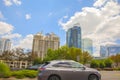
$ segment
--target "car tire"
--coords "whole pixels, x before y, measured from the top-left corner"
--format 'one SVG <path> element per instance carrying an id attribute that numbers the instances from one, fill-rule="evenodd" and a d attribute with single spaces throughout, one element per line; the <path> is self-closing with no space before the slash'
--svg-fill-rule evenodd
<path id="1" fill-rule="evenodd" d="M 89 80 L 99 80 L 97 75 L 93 74 L 89 76 L 88 79 Z"/>
<path id="2" fill-rule="evenodd" d="M 60 80 L 60 77 L 56 75 L 53 75 L 49 77 L 48 80 Z"/>

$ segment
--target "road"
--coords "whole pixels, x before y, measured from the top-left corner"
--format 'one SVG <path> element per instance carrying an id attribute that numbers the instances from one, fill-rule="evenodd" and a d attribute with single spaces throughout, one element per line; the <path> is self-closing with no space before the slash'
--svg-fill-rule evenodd
<path id="1" fill-rule="evenodd" d="M 120 80 L 120 71 L 102 71 L 100 72 L 102 76 L 102 79 L 100 80 Z"/>
<path id="2" fill-rule="evenodd" d="M 102 75 L 102 79 L 100 80 L 120 80 L 120 71 L 100 71 L 101 75 Z M 31 79 L 30 78 L 20 79 L 11 78 L 7 79 L 1 79 L 0 77 L 0 80 L 37 80 L 37 78 Z"/>

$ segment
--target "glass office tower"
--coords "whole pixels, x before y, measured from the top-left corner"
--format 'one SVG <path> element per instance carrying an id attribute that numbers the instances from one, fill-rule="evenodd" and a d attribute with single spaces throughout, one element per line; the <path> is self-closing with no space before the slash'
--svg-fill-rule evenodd
<path id="1" fill-rule="evenodd" d="M 72 47 L 81 48 L 81 28 L 79 26 L 75 26 L 69 29 L 68 30 L 66 34 L 66 42 L 68 46 L 68 47 Z"/>
<path id="2" fill-rule="evenodd" d="M 108 57 L 113 55 L 120 54 L 120 45 L 104 45 L 106 46 L 101 46 L 100 49 L 100 53 L 101 57 Z"/>
<path id="3" fill-rule="evenodd" d="M 83 40 L 82 38 L 82 50 L 85 51 L 86 51 L 92 55 L 93 53 L 93 41 L 92 40 L 88 38 L 84 38 Z"/>

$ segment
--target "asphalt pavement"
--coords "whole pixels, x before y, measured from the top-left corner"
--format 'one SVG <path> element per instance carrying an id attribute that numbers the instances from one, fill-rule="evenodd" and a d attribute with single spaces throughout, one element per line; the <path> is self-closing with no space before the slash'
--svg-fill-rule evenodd
<path id="1" fill-rule="evenodd" d="M 120 71 L 100 71 L 100 72 L 102 76 L 101 78 L 103 78 L 100 80 L 120 80 Z"/>

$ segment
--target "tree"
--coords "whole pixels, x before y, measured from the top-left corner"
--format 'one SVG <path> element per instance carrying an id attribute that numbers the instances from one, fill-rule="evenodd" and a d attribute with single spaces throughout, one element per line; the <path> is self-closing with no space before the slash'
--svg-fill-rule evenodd
<path id="1" fill-rule="evenodd" d="M 29 61 L 33 61 L 35 59 L 33 55 L 32 56 L 32 51 L 31 53 L 30 51 L 26 53 L 26 60 Z"/>
<path id="2" fill-rule="evenodd" d="M 85 53 L 84 51 L 82 55 L 83 57 L 83 64 L 90 63 L 90 62 L 93 58 L 86 50 Z"/>
<path id="3" fill-rule="evenodd" d="M 84 64 L 88 63 L 92 60 L 92 56 L 87 52 L 82 53 L 82 50 L 80 48 L 70 47 L 70 48 L 67 46 L 61 46 L 58 50 L 48 49 L 47 53 L 44 59 L 44 61 L 47 61 L 59 59 L 59 60 L 62 59 L 74 60 L 80 62 L 80 63 L 84 63 Z"/>
<path id="4" fill-rule="evenodd" d="M 54 50 L 52 49 L 48 49 L 47 52 L 46 57 L 45 55 L 44 61 L 48 61 L 53 60 L 55 59 Z"/>
<path id="5" fill-rule="evenodd" d="M 1 59 L 9 61 L 7 60 L 13 60 L 14 59 L 13 56 L 14 58 L 14 53 L 11 51 L 4 51 L 1 56 L 2 58 Z"/>
<path id="6" fill-rule="evenodd" d="M 42 63 L 42 59 L 40 58 L 35 58 L 33 61 L 33 65 L 40 64 Z"/>
<path id="7" fill-rule="evenodd" d="M 120 62 L 120 54 L 116 54 L 118 55 L 114 55 L 110 56 L 110 59 L 113 60 L 113 61 L 116 65 L 117 68 Z"/>
<path id="8" fill-rule="evenodd" d="M 59 50 L 48 49 L 47 53 L 44 59 L 44 61 L 47 61 L 59 59 L 67 59 L 68 57 L 68 49 L 70 49 L 66 46 L 63 46 L 58 49 Z"/>

